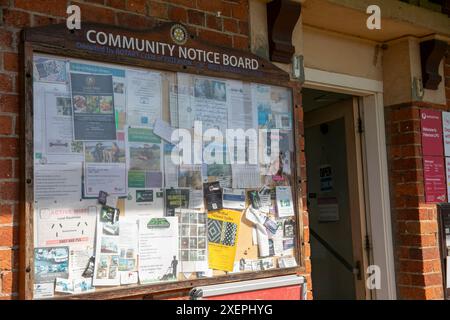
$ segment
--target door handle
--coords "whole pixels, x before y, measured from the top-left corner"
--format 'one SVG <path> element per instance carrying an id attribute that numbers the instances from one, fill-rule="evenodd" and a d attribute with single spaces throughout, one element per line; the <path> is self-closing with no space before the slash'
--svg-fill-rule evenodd
<path id="1" fill-rule="evenodd" d="M 353 269 L 353 274 L 356 276 L 357 280 L 362 280 L 361 265 L 360 261 L 356 261 L 355 266 Z"/>

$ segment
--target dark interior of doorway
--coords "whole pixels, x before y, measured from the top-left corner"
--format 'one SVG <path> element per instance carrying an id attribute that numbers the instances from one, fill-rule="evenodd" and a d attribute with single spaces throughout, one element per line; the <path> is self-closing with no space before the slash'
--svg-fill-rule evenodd
<path id="1" fill-rule="evenodd" d="M 353 257 L 349 205 L 349 196 L 347 186 L 347 170 L 345 136 L 345 124 L 343 118 L 311 126 L 308 122 L 308 115 L 312 112 L 320 115 L 320 110 L 327 112 L 332 108 L 337 108 L 347 101 L 351 103 L 353 97 L 349 95 L 312 89 L 302 89 L 303 108 L 305 115 L 305 147 L 307 163 L 308 199 L 312 272 L 312 282 L 314 299 L 325 299 L 329 300 L 340 299 L 355 299 L 356 296 L 352 270 L 352 261 Z M 321 175 L 328 167 L 332 173 L 328 178 Z M 330 216 L 326 218 L 327 208 Z"/>

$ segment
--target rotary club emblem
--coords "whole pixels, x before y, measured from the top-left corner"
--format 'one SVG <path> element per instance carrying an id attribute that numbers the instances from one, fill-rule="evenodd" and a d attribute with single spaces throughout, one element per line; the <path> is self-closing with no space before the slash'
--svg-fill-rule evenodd
<path id="1" fill-rule="evenodd" d="M 187 42 L 188 34 L 187 29 L 183 26 L 179 24 L 176 24 L 172 26 L 171 31 L 171 37 L 174 42 L 179 45 L 182 45 L 186 43 Z"/>

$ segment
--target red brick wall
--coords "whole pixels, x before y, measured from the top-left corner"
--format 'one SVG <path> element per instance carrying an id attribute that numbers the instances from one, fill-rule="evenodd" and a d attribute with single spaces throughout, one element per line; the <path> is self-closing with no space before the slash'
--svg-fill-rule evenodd
<path id="1" fill-rule="evenodd" d="M 442 272 L 440 262 L 438 236 L 437 211 L 436 205 L 425 203 L 420 124 L 420 109 L 437 109 L 445 111 L 450 110 L 450 56 L 447 56 L 445 62 L 445 80 L 447 105 L 439 105 L 417 102 L 395 106 L 387 107 L 385 111 L 390 187 L 396 267 L 398 299 L 443 299 Z"/>
<path id="2" fill-rule="evenodd" d="M 0 0 L 0 9 L 3 13 L 3 24 L 0 24 L 0 299 L 9 299 L 17 297 L 18 285 L 18 247 L 19 179 L 19 138 L 20 134 L 19 115 L 19 89 L 18 67 L 19 63 L 18 50 L 21 29 L 26 26 L 36 26 L 64 22 L 67 6 L 72 3 L 80 6 L 82 13 L 82 21 L 92 21 L 134 28 L 150 28 L 158 21 L 178 21 L 188 25 L 191 32 L 208 41 L 222 45 L 247 50 L 249 49 L 248 0 L 182 0 L 160 1 L 134 0 L 95 0 L 75 1 L 53 0 Z M 216 16 L 220 10 L 220 17 Z"/>
<path id="3" fill-rule="evenodd" d="M 391 202 L 393 223 L 397 286 L 399 299 L 443 299 L 442 277 L 439 252 L 437 214 L 436 205 L 425 203 L 420 122 L 420 109 L 446 109 L 446 106 L 431 105 L 424 103 L 412 103 L 386 108 L 386 124 Z"/>
<path id="4" fill-rule="evenodd" d="M 20 247 L 18 241 L 19 191 L 20 180 L 19 171 L 20 166 L 19 139 L 21 135 L 19 117 L 20 105 L 18 68 L 19 64 L 18 48 L 20 39 L 20 32 L 23 27 L 44 25 L 64 22 L 66 15 L 66 9 L 69 4 L 78 4 L 82 12 L 82 21 L 91 21 L 133 28 L 151 28 L 157 21 L 178 21 L 188 26 L 190 32 L 212 43 L 245 50 L 249 50 L 249 7 L 248 0 L 182 0 L 155 1 L 149 0 L 86 0 L 82 1 L 50 0 L 0 0 L 0 9 L 3 14 L 3 20 L 0 26 L 0 299 L 13 299 L 18 297 L 18 252 Z M 305 250 L 308 287 L 311 290 L 310 275 L 311 270 L 308 230 L 308 217 L 305 211 L 303 218 L 305 229 Z M 304 152 L 302 152 L 302 172 L 306 173 Z M 302 109 L 298 108 L 302 122 Z M 307 298 L 312 299 L 310 290 Z M 302 138 L 301 145 L 305 145 Z"/>

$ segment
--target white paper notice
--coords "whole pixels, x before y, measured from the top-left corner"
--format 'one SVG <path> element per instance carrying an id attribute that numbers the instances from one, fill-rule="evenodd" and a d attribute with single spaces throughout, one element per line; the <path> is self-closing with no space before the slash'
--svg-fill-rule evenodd
<path id="1" fill-rule="evenodd" d="M 203 190 L 196 190 L 190 189 L 189 196 L 189 208 L 191 209 L 204 210 L 204 203 Z"/>
<path id="2" fill-rule="evenodd" d="M 172 126 L 186 129 L 190 129 L 194 126 L 195 111 L 193 107 L 194 100 L 192 92 L 192 87 L 191 82 L 192 76 L 188 74 L 177 73 L 177 85 L 171 93 L 171 101 L 177 101 L 173 105 L 171 102 L 171 122 Z"/>
<path id="3" fill-rule="evenodd" d="M 450 257 L 448 256 L 446 257 L 447 275 L 449 275 L 450 273 Z M 450 277 L 448 276 L 447 277 L 446 287 L 449 288 L 450 288 Z"/>
<path id="4" fill-rule="evenodd" d="M 127 69 L 127 78 L 128 82 L 127 87 L 128 117 L 128 125 L 132 126 L 153 128 L 155 120 L 161 118 L 162 108 L 162 100 L 161 73 L 141 71 Z"/>
<path id="5" fill-rule="evenodd" d="M 61 159 L 55 159 L 53 154 L 48 158 L 46 147 L 46 136 L 47 132 L 46 115 L 46 92 L 53 93 L 59 96 L 68 96 L 68 88 L 66 83 L 40 83 L 35 81 L 33 85 L 34 93 L 33 95 L 34 117 L 33 125 L 34 129 L 34 159 L 36 163 L 58 162 Z"/>
<path id="6" fill-rule="evenodd" d="M 263 224 L 266 218 L 265 216 L 261 214 L 257 211 L 251 208 L 251 205 L 246 211 L 245 215 L 247 220 L 251 221 L 255 225 L 257 241 L 258 245 L 258 253 L 260 257 L 265 257 L 270 255 L 269 240 L 268 234 L 267 230 Z"/>
<path id="7" fill-rule="evenodd" d="M 102 191 L 107 192 L 108 194 L 120 196 L 126 196 L 127 182 L 126 167 L 125 165 L 105 164 L 99 165 L 92 163 L 85 163 L 85 197 L 98 197 L 99 192 Z"/>
<path id="8" fill-rule="evenodd" d="M 251 128 L 257 128 L 258 124 L 257 119 L 257 110 L 254 104 L 251 103 L 251 86 L 240 81 L 229 80 L 227 82 L 228 108 L 228 128 L 235 129 L 243 129 L 244 131 Z"/>
<path id="9" fill-rule="evenodd" d="M 450 112 L 442 112 L 443 133 L 443 137 L 445 154 L 446 157 L 450 157 Z"/>
<path id="10" fill-rule="evenodd" d="M 178 176 L 179 166 L 172 161 L 172 156 L 173 146 L 165 142 L 164 147 L 164 184 L 166 188 L 178 188 Z M 179 160 L 179 156 L 177 156 L 177 160 Z"/>
<path id="11" fill-rule="evenodd" d="M 294 208 L 292 198 L 291 186 L 278 186 L 277 185 L 276 190 L 277 212 L 279 217 L 286 217 L 293 216 L 294 214 Z"/>
<path id="12" fill-rule="evenodd" d="M 194 101 L 195 119 L 197 121 L 201 121 L 203 126 L 204 131 L 211 128 L 215 128 L 219 130 L 224 134 L 228 124 L 228 112 L 226 88 L 226 82 L 210 78 L 196 78 L 195 81 L 194 93 L 195 97 Z M 181 114 L 178 116 L 181 118 Z"/>
<path id="13" fill-rule="evenodd" d="M 79 163 L 56 164 L 48 165 L 40 165 L 36 164 L 34 172 L 35 176 L 35 181 L 34 196 L 36 201 L 41 202 L 39 201 L 51 200 L 61 204 L 80 201 L 82 188 L 81 184 L 82 168 L 81 162 Z"/>
<path id="14" fill-rule="evenodd" d="M 117 141 L 111 141 L 89 142 L 84 143 L 84 155 L 85 159 L 84 172 L 84 193 L 85 197 L 98 197 L 100 191 L 103 191 L 112 196 L 127 196 L 127 177 L 125 141 L 125 134 L 122 132 L 117 132 Z"/>
<path id="15" fill-rule="evenodd" d="M 236 189 L 240 188 L 244 189 L 245 188 L 258 188 L 261 186 L 261 182 L 260 169 L 258 165 L 242 164 L 234 164 L 231 166 L 232 174 L 232 187 Z"/>
<path id="16" fill-rule="evenodd" d="M 166 122 L 160 119 L 156 119 L 154 126 L 154 133 L 166 141 L 170 143 L 172 138 L 172 133 L 176 130 L 172 127 Z"/>
<path id="17" fill-rule="evenodd" d="M 120 274 L 121 281 L 121 285 L 136 284 L 138 283 L 138 272 L 121 272 Z"/>
<path id="18" fill-rule="evenodd" d="M 82 278 L 82 276 L 88 265 L 90 257 L 94 255 L 94 251 L 93 248 L 85 249 L 86 250 L 79 248 L 81 249 L 74 250 L 70 250 L 69 265 L 69 274 L 71 278 Z"/>
<path id="19" fill-rule="evenodd" d="M 40 299 L 53 298 L 54 296 L 54 282 L 49 282 L 51 283 L 46 283 L 34 284 L 34 291 L 33 298 L 36 299 Z"/>
<path id="20" fill-rule="evenodd" d="M 59 205 L 52 202 L 41 203 L 35 207 L 35 246 L 37 247 L 60 246 L 65 246 L 69 245 L 71 248 L 93 246 L 95 235 L 95 221 L 98 211 L 97 200 L 79 201 L 68 205 Z"/>
<path id="21" fill-rule="evenodd" d="M 223 191 L 223 207 L 226 208 L 232 209 L 243 210 L 245 209 L 245 202 L 246 198 L 244 189 L 232 189 L 224 188 Z"/>
<path id="22" fill-rule="evenodd" d="M 46 92 L 45 97 L 45 148 L 47 155 L 47 163 L 83 162 L 83 143 L 73 141 L 73 133 L 72 112 L 71 99 L 68 93 L 64 94 L 56 92 Z"/>
<path id="23" fill-rule="evenodd" d="M 136 218 L 130 217 L 121 217 L 119 224 L 119 251 L 120 255 L 119 262 L 119 271 L 124 272 L 137 271 L 137 265 L 138 243 L 138 222 Z"/>
<path id="24" fill-rule="evenodd" d="M 295 257 L 289 256 L 285 256 L 287 257 L 280 257 L 278 261 L 279 267 L 281 268 L 285 268 L 296 267 L 297 265 L 297 261 L 296 263 Z"/>
<path id="25" fill-rule="evenodd" d="M 164 193 L 163 189 L 159 188 L 146 189 L 144 188 L 128 188 L 128 195 L 125 201 L 125 210 L 127 216 L 143 215 L 157 217 L 162 217 L 164 214 Z"/>
<path id="26" fill-rule="evenodd" d="M 178 226 L 178 217 L 172 217 L 156 218 L 148 217 L 141 217 L 139 220 L 139 275 L 140 283 L 146 283 L 164 281 L 177 281 L 179 255 L 178 246 L 179 242 L 178 237 L 179 233 Z"/>

